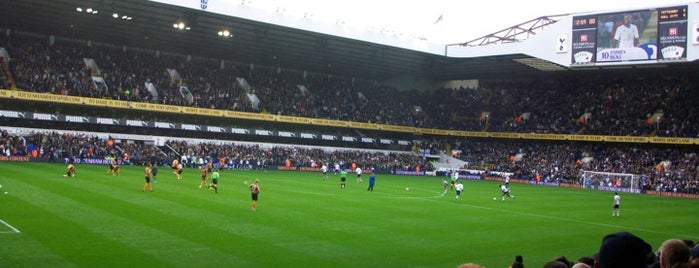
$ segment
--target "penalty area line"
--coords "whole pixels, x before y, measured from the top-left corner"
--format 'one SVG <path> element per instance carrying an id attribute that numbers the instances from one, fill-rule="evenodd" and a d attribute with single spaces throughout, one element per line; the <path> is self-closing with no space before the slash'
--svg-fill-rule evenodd
<path id="1" fill-rule="evenodd" d="M 14 232 L 0 231 L 0 233 L 20 233 L 20 231 L 16 228 L 4 221 L 5 220 L 0 219 L 0 223 L 4 224 L 6 226 L 12 230 Z"/>

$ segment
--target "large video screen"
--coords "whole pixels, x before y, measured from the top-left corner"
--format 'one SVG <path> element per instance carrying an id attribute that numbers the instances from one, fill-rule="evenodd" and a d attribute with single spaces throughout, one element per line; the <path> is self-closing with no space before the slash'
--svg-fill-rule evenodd
<path id="1" fill-rule="evenodd" d="M 572 34 L 573 38 L 571 62 L 573 66 L 627 64 L 631 62 L 656 62 L 666 60 L 682 60 L 686 58 L 687 38 L 687 6 L 677 6 L 643 10 L 580 16 L 573 16 Z"/>

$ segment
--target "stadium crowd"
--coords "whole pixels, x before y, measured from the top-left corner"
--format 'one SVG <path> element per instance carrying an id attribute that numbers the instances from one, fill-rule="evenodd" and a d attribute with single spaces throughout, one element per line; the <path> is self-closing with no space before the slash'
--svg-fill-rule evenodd
<path id="1" fill-rule="evenodd" d="M 15 34 L 0 41 L 0 47 L 5 47 L 12 58 L 9 68 L 19 89 L 46 93 L 160 103 L 218 109 L 268 113 L 285 115 L 443 129 L 532 133 L 584 134 L 678 137 L 698 137 L 696 122 L 698 93 L 694 89 L 698 79 L 690 72 L 682 73 L 671 70 L 622 76 L 560 76 L 550 79 L 526 81 L 482 81 L 477 88 L 460 88 L 420 89 L 405 91 L 364 80 L 323 74 L 315 74 L 179 55 L 163 52 L 72 41 L 58 38 L 51 43 L 46 37 L 24 34 Z M 103 77 L 108 89 L 97 87 L 92 81 L 92 76 Z M 191 102 L 180 92 L 179 85 L 185 85 L 192 94 Z M 87 67 L 83 58 L 94 59 L 97 68 Z M 153 95 L 145 85 L 151 81 L 158 93 Z M 176 70 L 180 77 L 169 75 L 168 69 Z M 260 103 L 248 98 L 248 93 L 256 95 Z M 238 78 L 244 78 L 246 83 L 239 83 Z"/>
<path id="2" fill-rule="evenodd" d="M 194 167 L 210 162 L 225 163 L 225 168 L 238 169 L 260 169 L 268 165 L 285 166 L 289 161 L 293 167 L 319 167 L 323 165 L 331 166 L 336 163 L 348 167 L 352 163 L 362 167 L 369 167 L 387 170 L 414 170 L 416 166 L 427 171 L 429 164 L 424 159 L 413 153 L 395 153 L 371 152 L 363 150 L 326 150 L 297 146 L 285 146 L 277 145 L 264 147 L 259 145 L 237 144 L 231 142 L 190 144 L 181 140 L 168 140 L 165 146 L 148 145 L 142 141 L 124 140 L 115 141 L 110 138 L 102 138 L 85 134 L 77 134 L 50 132 L 34 132 L 26 136 L 10 134 L 6 129 L 0 132 L 0 150 L 4 156 L 31 156 L 61 163 L 67 159 L 80 159 L 89 158 L 100 159 L 115 157 L 123 164 L 143 165 L 149 162 L 167 166 L 173 159 L 179 159 L 185 166 Z"/>
<path id="3" fill-rule="evenodd" d="M 267 148 L 256 145 L 233 144 L 229 145 L 218 145 L 210 143 L 189 144 L 185 141 L 168 141 L 169 146 L 179 152 L 187 152 L 182 155 L 186 159 L 195 159 L 195 161 L 186 161 L 192 166 L 210 159 L 219 159 L 223 157 L 230 168 L 243 169 L 259 169 L 267 165 L 301 167 L 318 167 L 325 165 L 331 167 L 337 164 L 346 169 L 353 163 L 361 167 L 385 170 L 414 170 L 418 168 L 424 170 L 429 169 L 429 163 L 423 158 L 413 153 L 400 153 L 390 152 L 386 153 L 378 151 L 373 152 L 362 150 L 326 150 L 301 146 L 285 146 L 275 145 Z"/>
<path id="4" fill-rule="evenodd" d="M 67 158 L 95 158 L 116 157 L 128 164 L 141 165 L 148 162 L 164 165 L 177 157 L 187 166 L 194 167 L 211 161 L 217 164 L 223 162 L 227 168 L 242 169 L 256 169 L 268 166 L 317 167 L 338 164 L 346 168 L 353 163 L 361 167 L 369 167 L 384 170 L 398 171 L 433 170 L 429 160 L 415 153 L 394 153 L 374 152 L 357 149 L 326 150 L 304 146 L 282 145 L 264 146 L 229 142 L 192 143 L 182 140 L 170 140 L 163 146 L 148 145 L 141 141 L 122 141 L 110 144 L 109 140 L 93 136 L 51 133 L 34 133 L 28 136 L 13 135 L 4 130 L 1 136 L 0 145 L 3 155 L 43 157 L 52 161 L 62 161 Z M 699 160 L 695 151 L 690 148 L 682 147 L 659 148 L 650 146 L 634 145 L 559 143 L 532 141 L 491 140 L 469 140 L 456 143 L 454 147 L 469 164 L 462 168 L 513 173 L 513 179 L 560 183 L 583 184 L 582 170 L 602 172 L 639 174 L 641 186 L 645 189 L 666 192 L 698 194 L 699 179 Z"/>
<path id="5" fill-rule="evenodd" d="M 525 180 L 537 180 L 548 182 L 583 184 L 585 179 L 581 176 L 583 170 L 599 172 L 636 174 L 640 175 L 641 188 L 649 190 L 698 194 L 699 180 L 699 157 L 694 148 L 682 146 L 668 146 L 662 147 L 632 144 L 612 144 L 526 141 L 516 140 L 489 140 L 464 140 L 454 147 L 460 149 L 460 158 L 466 160 L 472 167 L 514 173 L 514 178 Z M 607 178 L 596 178 L 601 181 Z"/>

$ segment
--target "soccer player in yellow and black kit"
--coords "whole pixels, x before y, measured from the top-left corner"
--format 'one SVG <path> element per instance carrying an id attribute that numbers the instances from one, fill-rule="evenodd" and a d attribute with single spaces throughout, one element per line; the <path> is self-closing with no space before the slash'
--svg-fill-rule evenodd
<path id="1" fill-rule="evenodd" d="M 145 183 L 142 190 L 143 191 L 145 192 L 146 190 L 153 191 L 153 188 L 151 182 L 151 165 L 149 162 L 144 169 L 145 181 Z"/>
<path id="2" fill-rule="evenodd" d="M 209 173 L 209 171 L 208 167 L 204 166 L 200 166 L 201 181 L 199 186 L 198 186 L 199 188 L 206 187 L 207 183 L 206 185 L 207 174 Z"/>
<path id="3" fill-rule="evenodd" d="M 182 165 L 177 158 L 172 162 L 172 169 L 174 170 L 173 172 L 176 176 L 177 179 L 180 180 L 182 179 Z"/>
<path id="4" fill-rule="evenodd" d="M 173 170 L 174 173 L 176 169 L 178 164 L 179 164 L 179 160 L 178 159 L 174 159 L 172 162 L 171 167 Z M 174 174 L 176 174 L 175 172 Z"/>
<path id="5" fill-rule="evenodd" d="M 251 205 L 251 211 L 255 212 L 256 210 L 256 204 L 258 199 L 259 191 L 260 193 L 259 179 L 255 179 L 254 183 L 249 185 L 248 187 L 251 193 L 251 200 L 252 198 Z"/>
<path id="6" fill-rule="evenodd" d="M 74 167 L 73 162 L 72 159 L 69 163 L 69 164 L 66 169 L 66 174 L 63 176 L 68 178 L 70 177 L 74 178 L 76 173 L 75 172 L 75 165 Z"/>
<path id="7" fill-rule="evenodd" d="M 109 169 L 107 172 L 107 174 L 115 175 L 119 175 L 120 171 L 120 167 L 119 166 L 116 158 L 112 156 Z"/>
<path id="8" fill-rule="evenodd" d="M 219 164 L 218 171 L 221 173 L 223 173 L 223 171 L 225 168 L 225 163 L 226 159 L 225 157 L 221 157 L 219 160 Z"/>

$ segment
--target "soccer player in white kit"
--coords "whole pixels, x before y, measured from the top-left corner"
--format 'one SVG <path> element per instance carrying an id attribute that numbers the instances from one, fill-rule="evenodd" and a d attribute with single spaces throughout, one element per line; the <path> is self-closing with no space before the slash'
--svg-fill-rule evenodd
<path id="1" fill-rule="evenodd" d="M 455 187 L 456 197 L 455 195 L 455 200 L 459 200 L 459 199 L 464 187 L 462 183 L 459 181 L 457 181 Z"/>
<path id="2" fill-rule="evenodd" d="M 612 216 L 619 216 L 620 204 L 620 199 L 621 199 L 617 192 L 614 193 L 613 202 L 613 211 Z"/>
<path id="3" fill-rule="evenodd" d="M 328 177 L 327 173 L 328 169 L 328 166 L 325 164 L 323 164 L 321 168 L 322 172 L 323 180 L 326 180 Z"/>
<path id="4" fill-rule="evenodd" d="M 361 183 L 362 181 L 361 177 L 362 171 L 363 170 L 359 167 L 357 167 L 355 171 L 356 173 L 356 177 L 357 183 Z"/>
<path id="5" fill-rule="evenodd" d="M 447 180 L 445 179 L 443 179 L 443 192 L 442 196 L 446 194 L 448 190 L 449 184 Z"/>
<path id="6" fill-rule="evenodd" d="M 516 197 L 514 195 L 510 195 L 510 191 L 508 187 L 504 185 L 500 185 L 501 193 L 502 191 L 502 195 L 501 197 L 503 202 L 505 200 L 505 196 L 507 196 L 513 199 Z"/>

